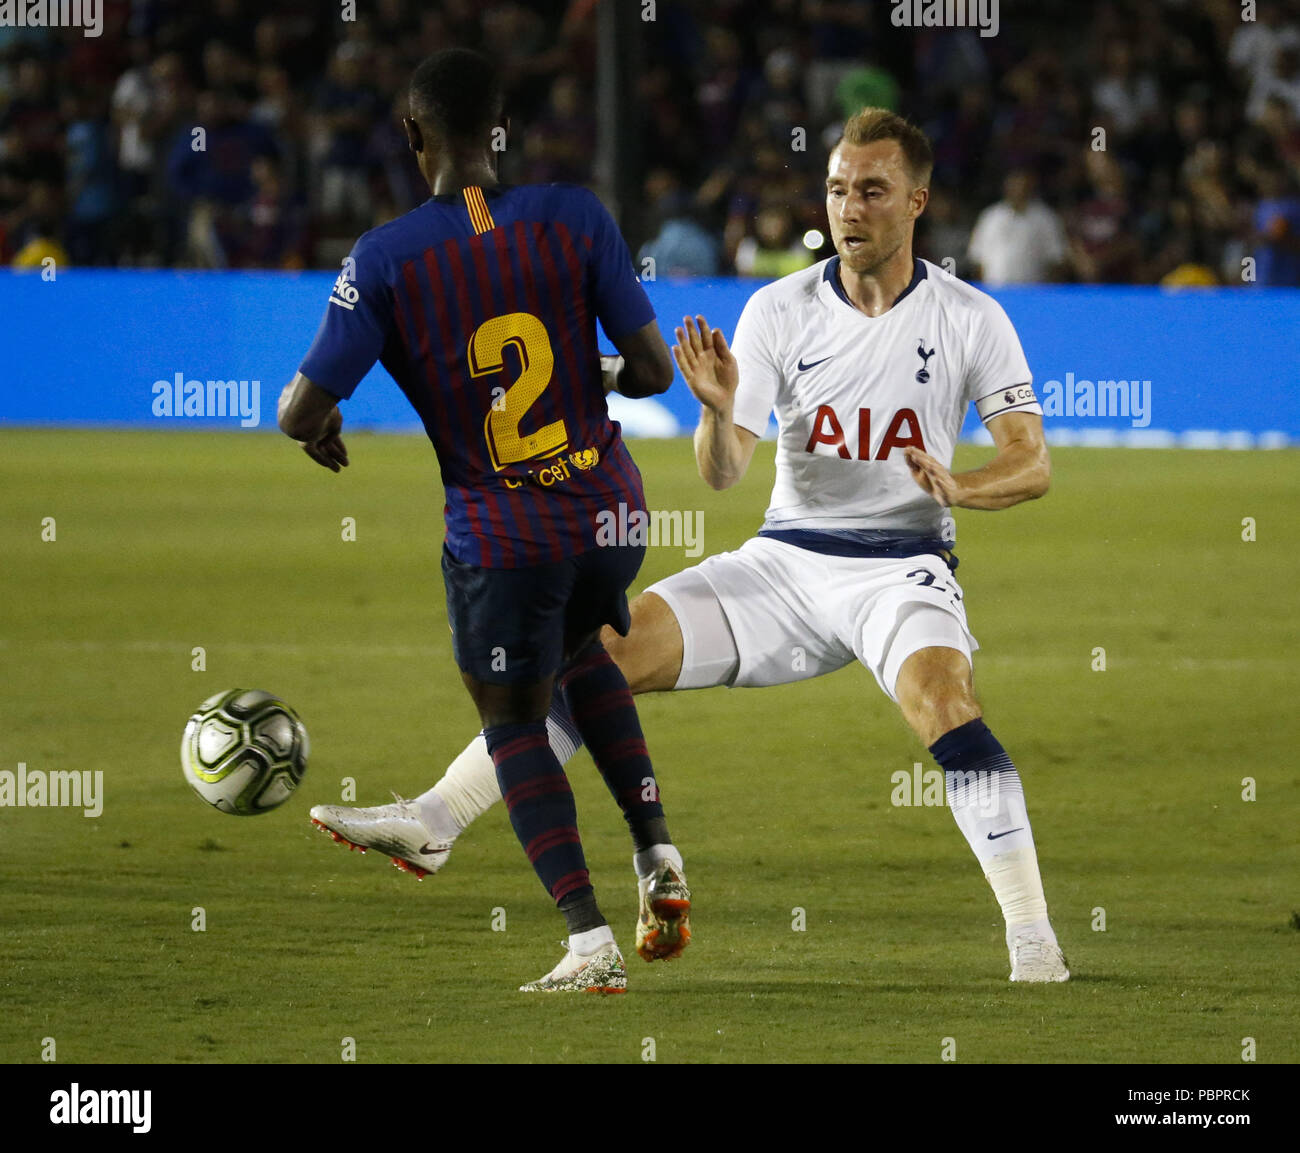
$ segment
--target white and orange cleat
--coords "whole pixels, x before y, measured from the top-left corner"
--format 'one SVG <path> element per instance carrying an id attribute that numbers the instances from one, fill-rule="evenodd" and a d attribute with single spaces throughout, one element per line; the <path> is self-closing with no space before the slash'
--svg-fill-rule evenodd
<path id="1" fill-rule="evenodd" d="M 311 823 L 337 841 L 362 852 L 374 849 L 389 856 L 394 866 L 420 878 L 438 871 L 446 861 L 455 842 L 436 837 L 425 824 L 415 803 L 394 795 L 396 803 L 364 808 L 324 805 L 314 806 L 310 811 Z"/>
<path id="2" fill-rule="evenodd" d="M 636 939 L 636 952 L 644 961 L 669 960 L 678 957 L 690 942 L 690 893 L 681 870 L 667 860 L 656 863 L 654 874 L 638 880 L 639 912 Z"/>

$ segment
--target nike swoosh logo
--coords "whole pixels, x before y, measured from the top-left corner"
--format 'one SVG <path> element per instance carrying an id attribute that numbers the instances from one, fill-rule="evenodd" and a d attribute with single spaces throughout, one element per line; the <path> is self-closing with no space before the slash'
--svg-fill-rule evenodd
<path id="1" fill-rule="evenodd" d="M 834 354 L 830 354 L 832 355 L 813 362 L 805 364 L 801 357 L 798 363 L 798 372 L 804 372 L 832 358 Z"/>
<path id="2" fill-rule="evenodd" d="M 423 854 L 434 854 L 440 851 L 431 846 L 426 842 L 419 851 Z"/>
<path id="3" fill-rule="evenodd" d="M 1017 831 L 1022 831 L 1024 827 L 1018 827 L 1001 833 L 995 834 L 991 832 L 987 835 L 987 839 L 991 841 L 1011 834 Z"/>

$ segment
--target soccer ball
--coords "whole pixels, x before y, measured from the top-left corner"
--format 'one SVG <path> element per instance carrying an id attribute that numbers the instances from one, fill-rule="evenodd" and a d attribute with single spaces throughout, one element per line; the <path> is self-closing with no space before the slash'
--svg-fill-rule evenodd
<path id="1" fill-rule="evenodd" d="M 258 690 L 231 689 L 214 695 L 203 702 L 186 724 L 181 745 L 181 760 L 184 776 L 199 796 L 223 813 L 242 816 L 263 813 L 283 803 L 300 783 L 307 766 L 309 741 L 306 729 L 293 709 L 275 696 Z"/>

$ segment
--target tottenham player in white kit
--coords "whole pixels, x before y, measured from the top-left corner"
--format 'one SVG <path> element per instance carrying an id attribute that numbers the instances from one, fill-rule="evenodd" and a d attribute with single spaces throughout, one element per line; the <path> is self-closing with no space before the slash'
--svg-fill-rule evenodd
<path id="1" fill-rule="evenodd" d="M 778 426 L 775 484 L 763 527 L 747 544 L 652 585 L 632 605 L 632 627 L 624 639 L 606 628 L 602 640 L 635 692 L 729 686 L 769 686 L 821 675 L 857 661 L 867 667 L 945 771 L 949 806 L 1002 906 L 1013 981 L 1067 981 L 1069 973 L 1049 920 L 1020 778 L 1010 758 L 985 724 L 972 685 L 972 637 L 954 570 L 950 508 L 1001 509 L 1045 494 L 1051 471 L 1030 371 L 1012 324 L 995 300 L 912 255 L 912 228 L 927 203 L 932 151 L 922 132 L 886 110 L 864 109 L 849 120 L 828 164 L 827 213 L 837 256 L 761 288 L 747 301 L 730 347 L 703 317 L 683 318 L 673 356 L 702 409 L 694 448 L 701 476 L 716 490 L 740 481 L 773 412 Z M 368 809 L 317 806 L 311 816 L 338 839 L 381 850 L 425 872 L 437 870 L 463 827 L 500 798 L 493 765 L 480 734 L 432 789 L 416 799 Z M 966 410 L 973 403 L 997 446 L 994 458 L 981 468 L 955 475 L 948 469 Z M 560 698 L 547 725 L 561 762 L 578 746 Z M 644 922 L 648 867 L 637 861 Z"/>

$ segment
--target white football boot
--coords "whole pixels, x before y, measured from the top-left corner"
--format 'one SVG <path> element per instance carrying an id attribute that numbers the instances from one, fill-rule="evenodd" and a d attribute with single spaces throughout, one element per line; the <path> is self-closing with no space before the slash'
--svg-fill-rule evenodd
<path id="1" fill-rule="evenodd" d="M 668 861 L 660 861 L 650 876 L 638 879 L 639 912 L 636 937 L 636 952 L 643 960 L 652 961 L 659 959 L 668 960 L 679 957 L 691 939 L 690 916 L 690 893 L 682 872 Z"/>
<path id="2" fill-rule="evenodd" d="M 454 842 L 434 836 L 421 817 L 417 803 L 394 795 L 396 803 L 364 808 L 324 805 L 315 806 L 309 811 L 312 824 L 331 835 L 335 841 L 364 852 L 371 848 L 389 856 L 394 866 L 411 873 L 421 880 L 426 875 L 437 872 L 446 861 Z"/>
<path id="3" fill-rule="evenodd" d="M 1039 983 L 1062 982 L 1068 981 L 1070 975 L 1064 955 L 1058 945 L 1037 931 L 1023 931 L 1016 934 L 1009 948 L 1011 967 L 1010 982 Z"/>
<path id="4" fill-rule="evenodd" d="M 626 972 L 623 956 L 615 943 L 611 941 L 601 945 L 592 954 L 580 955 L 573 952 L 567 940 L 561 943 L 569 950 L 559 964 L 549 973 L 538 980 L 521 986 L 520 992 L 586 992 L 606 994 L 626 993 Z"/>

